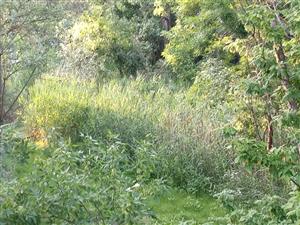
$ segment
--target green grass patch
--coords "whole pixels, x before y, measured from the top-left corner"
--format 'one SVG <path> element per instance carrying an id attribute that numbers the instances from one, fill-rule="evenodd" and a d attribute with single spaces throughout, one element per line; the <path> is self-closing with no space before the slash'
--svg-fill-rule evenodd
<path id="1" fill-rule="evenodd" d="M 171 225 L 184 224 L 202 224 L 208 222 L 211 218 L 224 216 L 225 211 L 218 203 L 215 199 L 210 196 L 206 194 L 199 195 L 195 196 L 182 191 L 176 190 L 173 189 L 161 195 L 148 200 L 148 204 L 155 213 L 158 219 L 157 224 Z"/>

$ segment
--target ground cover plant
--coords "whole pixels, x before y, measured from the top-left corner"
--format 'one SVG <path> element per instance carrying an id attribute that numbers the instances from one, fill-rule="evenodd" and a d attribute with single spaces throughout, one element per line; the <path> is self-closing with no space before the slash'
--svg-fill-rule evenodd
<path id="1" fill-rule="evenodd" d="M 18 0 L 0 0 L 0 225 L 98 224 L 96 225 L 139 224 L 162 224 L 166 225 L 187 224 L 278 225 L 299 224 L 299 194 L 300 182 L 299 171 L 300 133 L 299 20 L 300 4 L 298 0 L 276 0 L 258 1 L 236 0 L 86 0 L 79 1 Z"/>

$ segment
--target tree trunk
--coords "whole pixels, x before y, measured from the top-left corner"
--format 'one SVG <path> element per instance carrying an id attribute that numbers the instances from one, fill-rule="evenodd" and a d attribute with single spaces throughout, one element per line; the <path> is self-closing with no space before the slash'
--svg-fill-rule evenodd
<path id="1" fill-rule="evenodd" d="M 268 137 L 267 135 L 268 140 L 267 138 L 268 151 L 271 151 L 273 147 L 273 135 L 274 131 L 273 130 L 272 117 L 270 113 L 268 115 Z"/>
<path id="2" fill-rule="evenodd" d="M 4 81 L 3 66 L 1 47 L 0 45 L 0 125 L 2 125 L 4 121 L 4 101 L 3 103 L 4 95 Z"/>
<path id="3" fill-rule="evenodd" d="M 290 77 L 288 69 L 286 56 L 283 48 L 282 43 L 277 44 L 275 42 L 273 46 L 274 52 L 274 54 L 278 65 L 282 70 L 282 79 L 281 83 L 287 93 L 288 92 L 290 88 Z M 290 32 L 286 23 L 284 20 L 284 18 L 281 14 L 277 12 L 277 3 L 279 3 L 275 0 L 276 1 L 270 1 L 266 3 L 270 4 L 268 6 L 274 13 L 275 17 L 271 24 L 271 27 L 274 28 L 279 25 L 285 32 L 285 38 L 289 40 L 294 36 L 290 33 Z M 298 106 L 297 102 L 293 99 L 292 99 L 288 101 L 289 110 L 293 111 L 297 111 L 299 106 Z"/>
<path id="4" fill-rule="evenodd" d="M 171 29 L 171 13 L 170 9 L 166 9 L 166 15 L 161 18 L 161 23 L 163 30 L 168 31 Z M 165 47 L 168 42 L 167 38 L 163 37 L 163 48 L 165 48 Z"/>
<path id="5" fill-rule="evenodd" d="M 277 44 L 279 45 L 274 45 L 274 50 L 277 63 L 282 70 L 282 85 L 284 88 L 286 92 L 288 92 L 290 88 L 290 78 L 287 65 L 286 58 L 282 44 Z M 298 110 L 298 106 L 297 102 L 293 99 L 292 99 L 288 101 L 288 103 L 289 109 L 292 111 L 296 111 Z"/>
<path id="6" fill-rule="evenodd" d="M 173 23 L 172 18 L 171 10 L 170 7 L 167 6 L 166 9 L 166 14 L 161 17 L 160 22 L 161 26 L 164 31 L 169 31 L 171 28 Z M 162 58 L 162 53 L 164 50 L 168 42 L 167 38 L 161 35 L 159 43 L 159 48 L 157 53 L 156 54 L 155 61 L 160 60 L 158 59 Z"/>

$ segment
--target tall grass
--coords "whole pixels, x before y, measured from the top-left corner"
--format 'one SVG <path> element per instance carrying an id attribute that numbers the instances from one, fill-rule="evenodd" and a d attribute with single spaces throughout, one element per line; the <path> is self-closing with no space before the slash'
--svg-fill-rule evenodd
<path id="1" fill-rule="evenodd" d="M 154 176 L 164 178 L 175 185 L 193 192 L 199 192 L 224 188 L 224 184 L 237 188 L 240 182 L 245 184 L 244 171 L 234 165 L 232 152 L 226 149 L 226 140 L 223 136 L 221 127 L 223 127 L 222 112 L 205 109 L 202 104 L 191 104 L 189 92 L 172 85 L 167 85 L 156 78 L 148 79 L 141 78 L 133 80 L 114 80 L 104 83 L 99 87 L 92 82 L 86 82 L 73 80 L 45 77 L 36 82 L 34 86 L 29 90 L 29 100 L 23 100 L 24 110 L 22 118 L 30 135 L 37 139 L 47 139 L 51 134 L 55 133 L 66 138 L 70 138 L 74 141 L 80 141 L 80 134 L 90 135 L 94 138 L 108 141 L 112 138 L 117 138 L 127 145 L 133 155 L 137 148 L 136 143 L 146 140 L 151 142 L 151 147 L 160 162 Z M 246 182 L 250 190 L 258 183 L 250 178 Z M 261 188 L 269 188 L 268 185 L 261 185 Z"/>

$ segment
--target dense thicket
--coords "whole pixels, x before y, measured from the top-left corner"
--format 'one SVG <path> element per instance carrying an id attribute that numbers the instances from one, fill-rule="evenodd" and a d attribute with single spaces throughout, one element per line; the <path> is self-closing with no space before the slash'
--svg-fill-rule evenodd
<path id="1" fill-rule="evenodd" d="M 300 169 L 299 165 L 300 139 L 300 2 L 295 0 L 95 0 L 79 2 L 0 0 L 0 20 L 0 124 L 11 121 L 19 121 L 15 126 L 4 125 L 1 130 L 0 162 L 4 171 L 0 176 L 4 181 L 0 188 L 0 224 L 151 224 L 156 222 L 142 200 L 150 192 L 156 192 L 166 186 L 176 187 L 191 193 L 208 193 L 216 196 L 228 211 L 226 216 L 210 221 L 217 224 L 298 224 L 300 220 L 299 209 Z"/>

